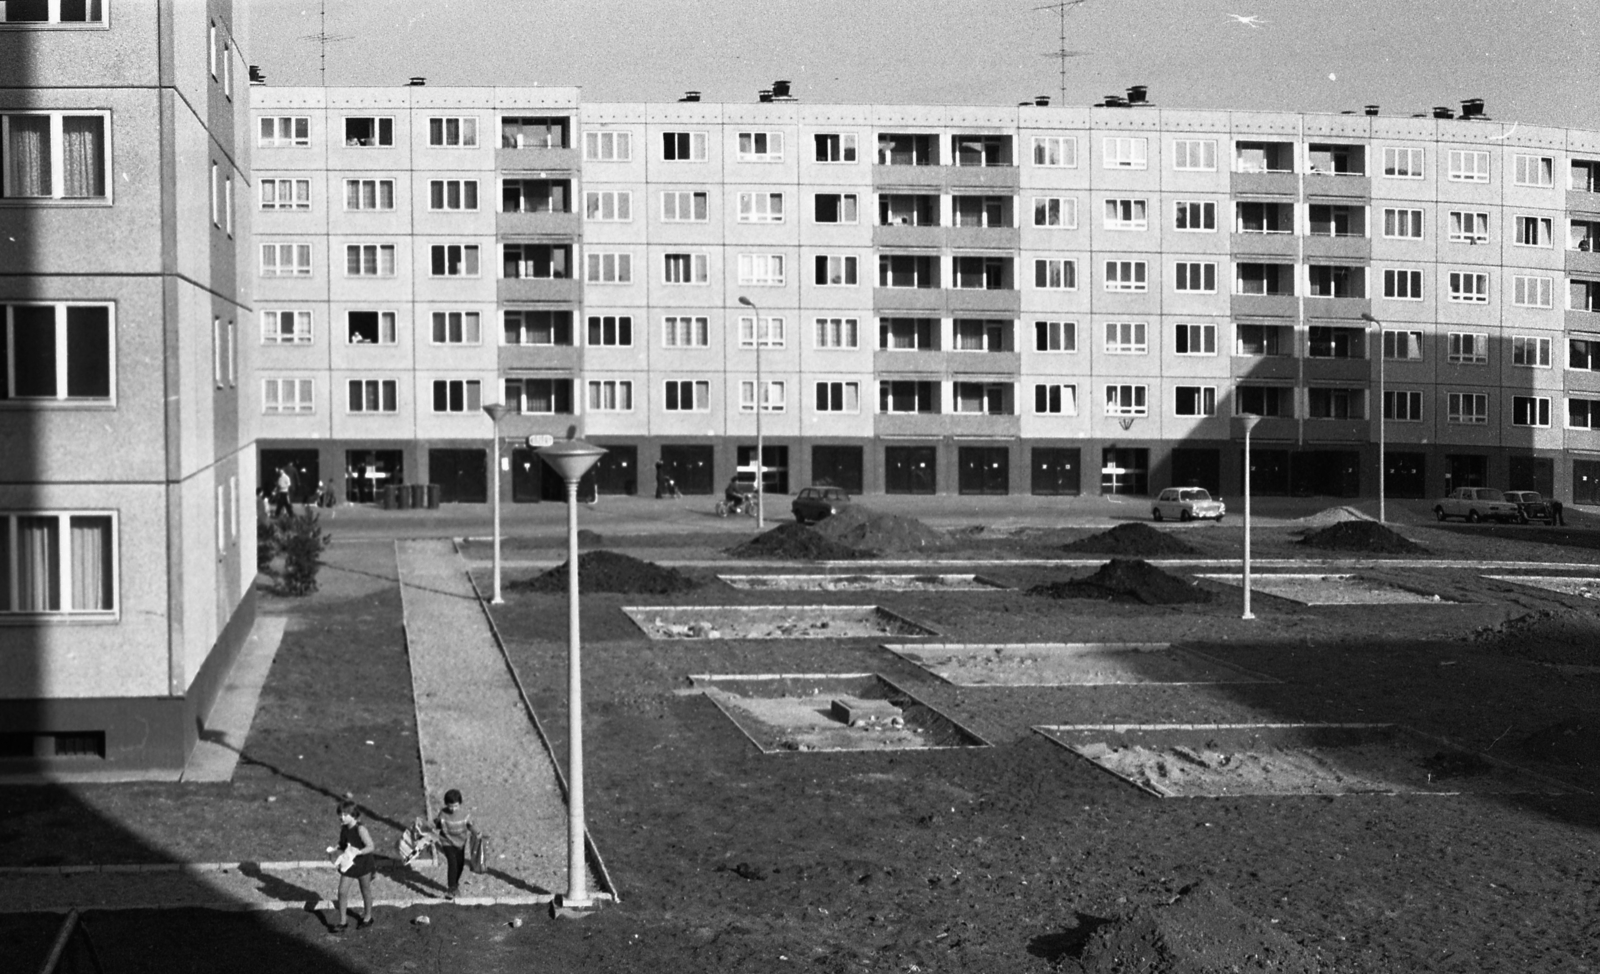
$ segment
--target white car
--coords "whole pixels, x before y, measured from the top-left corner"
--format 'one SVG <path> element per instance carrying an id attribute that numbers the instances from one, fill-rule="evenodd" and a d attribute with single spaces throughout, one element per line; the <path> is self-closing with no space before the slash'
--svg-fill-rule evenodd
<path id="1" fill-rule="evenodd" d="M 1158 522 L 1170 517 L 1183 521 L 1211 518 L 1220 522 L 1226 513 L 1225 505 L 1220 498 L 1214 498 L 1203 488 L 1188 487 L 1180 488 L 1175 487 L 1163 490 L 1153 503 L 1152 512 L 1153 519 Z"/>

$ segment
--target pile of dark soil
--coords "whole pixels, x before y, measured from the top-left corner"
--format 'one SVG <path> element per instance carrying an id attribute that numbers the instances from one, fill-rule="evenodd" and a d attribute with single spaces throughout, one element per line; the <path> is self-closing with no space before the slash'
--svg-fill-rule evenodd
<path id="1" fill-rule="evenodd" d="M 1176 577 L 1142 560 L 1132 559 L 1114 559 L 1089 577 L 1035 586 L 1027 590 L 1028 594 L 1058 598 L 1076 598 L 1140 602 L 1149 605 L 1160 605 L 1211 602 L 1214 595 L 1193 582 Z"/>
<path id="2" fill-rule="evenodd" d="M 849 560 L 873 556 L 873 552 L 860 550 L 827 537 L 811 527 L 789 521 L 727 550 L 728 555 L 737 558 L 770 558 L 804 560 Z"/>
<path id="3" fill-rule="evenodd" d="M 1224 893 L 1213 884 L 1201 882 L 1183 889 L 1172 903 L 1141 907 L 1126 919 L 1098 926 L 1089 937 L 1081 955 L 1080 965 L 1085 974 L 1210 974 L 1223 971 L 1271 971 L 1286 974 L 1311 974 L 1325 968 L 1295 941 L 1233 905 Z"/>
<path id="4" fill-rule="evenodd" d="M 1600 724 L 1591 722 L 1562 721 L 1541 729 L 1522 741 L 1522 749 L 1529 755 L 1537 759 L 1574 767 L 1592 766 L 1600 763 Z"/>
<path id="5" fill-rule="evenodd" d="M 1062 550 L 1074 552 L 1126 556 L 1148 557 L 1192 555 L 1200 553 L 1199 549 L 1178 538 L 1141 522 L 1128 522 L 1116 526 L 1109 530 L 1062 546 Z"/>
<path id="6" fill-rule="evenodd" d="M 1600 665 L 1600 619 L 1594 613 L 1572 608 L 1539 610 L 1510 620 L 1502 624 L 1476 630 L 1468 638 L 1504 653 L 1534 662 L 1564 665 Z"/>
<path id="7" fill-rule="evenodd" d="M 1346 520 L 1308 534 L 1298 543 L 1319 549 L 1384 554 L 1404 554 L 1422 552 L 1422 547 L 1377 522 L 1364 520 Z"/>
<path id="8" fill-rule="evenodd" d="M 817 533 L 836 542 L 858 549 L 868 549 L 880 552 L 902 552 L 920 550 L 939 546 L 947 539 L 943 533 L 913 518 L 877 512 L 860 505 L 853 505 L 817 523 L 813 528 Z"/>
<path id="9" fill-rule="evenodd" d="M 667 594 L 691 590 L 700 584 L 695 579 L 676 570 L 611 551 L 597 550 L 580 554 L 578 561 L 580 591 L 584 593 Z M 568 585 L 568 561 L 525 582 L 513 583 L 507 587 L 542 593 L 565 593 Z"/>

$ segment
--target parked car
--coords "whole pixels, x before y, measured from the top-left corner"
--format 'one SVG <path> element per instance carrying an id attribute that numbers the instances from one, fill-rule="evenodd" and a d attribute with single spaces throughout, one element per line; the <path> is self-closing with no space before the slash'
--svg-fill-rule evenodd
<path id="1" fill-rule="evenodd" d="M 1163 489 L 1153 504 L 1152 514 L 1154 521 L 1161 521 L 1170 516 L 1181 521 L 1189 521 L 1194 519 L 1213 518 L 1220 522 L 1224 517 L 1226 509 L 1222 499 L 1212 497 L 1206 489 L 1191 487 Z"/>
<path id="2" fill-rule="evenodd" d="M 1444 499 L 1437 503 L 1434 510 L 1437 520 L 1442 521 L 1452 517 L 1459 517 L 1471 523 L 1477 523 L 1487 518 L 1501 522 L 1518 521 L 1521 517 L 1517 503 L 1510 501 L 1499 489 L 1480 487 L 1462 487 L 1451 491 Z"/>
<path id="3" fill-rule="evenodd" d="M 802 524 L 813 523 L 838 513 L 852 503 L 851 496 L 841 488 L 829 486 L 813 486 L 801 489 L 790 506 L 797 522 Z"/>
<path id="4" fill-rule="evenodd" d="M 1506 500 L 1517 505 L 1519 512 L 1519 521 L 1524 524 L 1534 520 L 1542 521 L 1549 525 L 1553 526 L 1558 522 L 1554 507 L 1536 491 L 1507 491 L 1504 495 Z"/>

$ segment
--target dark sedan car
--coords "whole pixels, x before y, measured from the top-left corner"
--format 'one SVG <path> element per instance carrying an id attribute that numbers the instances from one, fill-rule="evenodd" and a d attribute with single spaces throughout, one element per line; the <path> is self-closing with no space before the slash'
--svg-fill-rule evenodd
<path id="1" fill-rule="evenodd" d="M 802 489 L 792 503 L 791 508 L 797 522 L 803 524 L 816 522 L 838 513 L 851 503 L 851 496 L 840 487 L 814 486 Z"/>
<path id="2" fill-rule="evenodd" d="M 1530 521 L 1542 521 L 1549 525 L 1555 525 L 1557 519 L 1552 505 L 1536 491 L 1506 491 L 1504 495 L 1506 500 L 1517 505 L 1519 512 L 1519 522 L 1524 524 Z"/>

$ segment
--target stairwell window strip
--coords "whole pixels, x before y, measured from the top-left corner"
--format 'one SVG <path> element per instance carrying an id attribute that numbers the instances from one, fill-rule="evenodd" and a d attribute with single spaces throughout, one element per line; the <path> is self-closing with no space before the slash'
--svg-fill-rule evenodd
<path id="1" fill-rule="evenodd" d="M 0 202 L 25 201 L 32 203 L 48 201 L 110 203 L 110 112 L 63 112 L 0 112 Z"/>
<path id="2" fill-rule="evenodd" d="M 37 615 L 103 617 L 114 615 L 118 607 L 118 515 L 108 511 L 0 511 L 0 616 L 33 616 Z"/>

